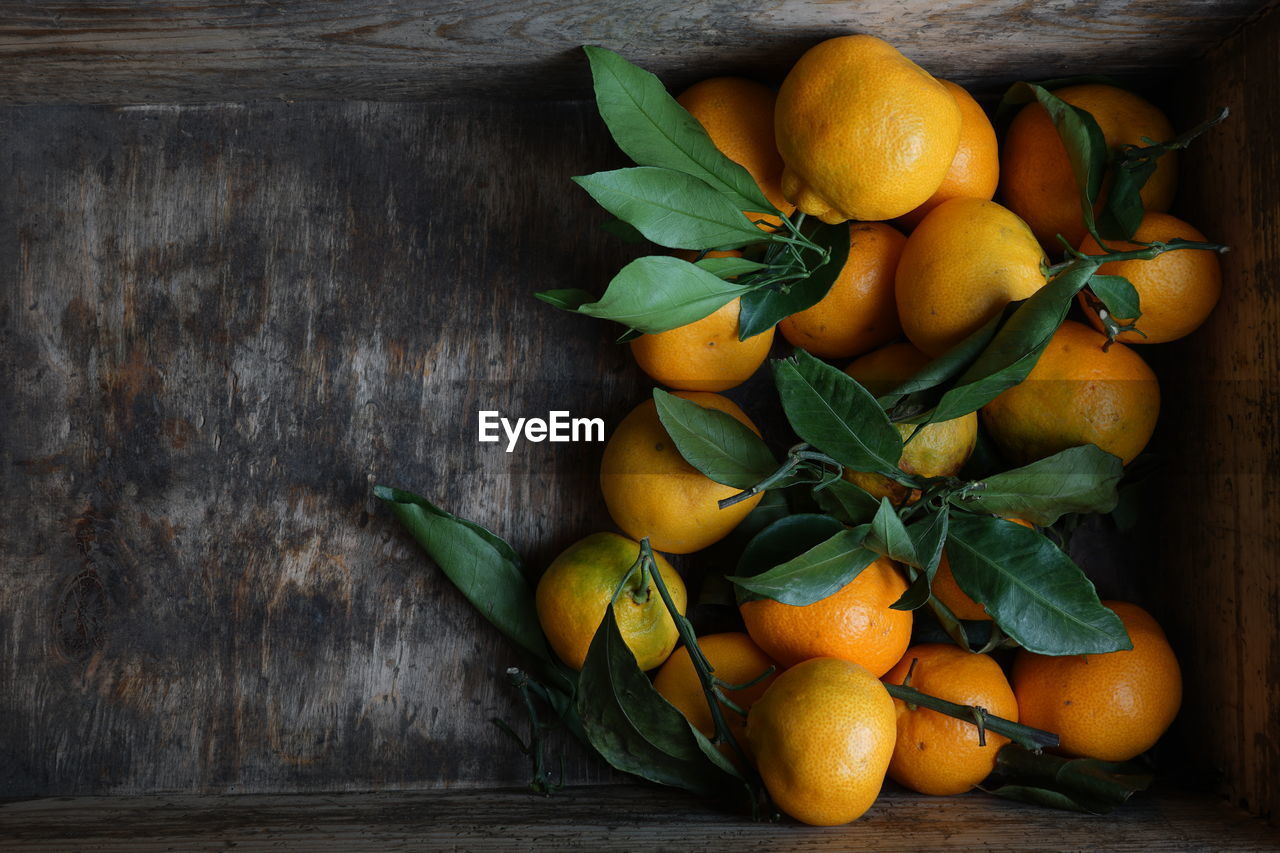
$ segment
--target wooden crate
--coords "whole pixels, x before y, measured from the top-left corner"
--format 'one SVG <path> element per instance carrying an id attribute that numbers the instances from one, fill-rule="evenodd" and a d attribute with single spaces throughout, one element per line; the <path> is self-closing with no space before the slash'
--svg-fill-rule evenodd
<path id="1" fill-rule="evenodd" d="M 310 2 L 184 3 L 5 3 L 0 27 L 0 518 L 0 799 L 0 846 L 194 847 L 291 841 L 342 850 L 404 838 L 469 848 L 523 848 L 534 835 L 566 847 L 937 847 L 1278 848 L 1280 841 L 1262 820 L 1280 815 L 1280 585 L 1276 517 L 1280 342 L 1280 160 L 1271 141 L 1280 130 L 1280 14 L 1257 0 L 1107 0 L 1086 4 L 902 2 L 742 4 L 525 4 Z M 1029 809 L 978 795 L 938 800 L 890 793 L 856 826 L 832 831 L 747 825 L 661 792 L 629 787 L 566 742 L 568 800 L 548 803 L 512 790 L 527 778 L 524 760 L 488 721 L 517 714 L 499 675 L 514 657 L 370 497 L 374 481 L 410 487 L 506 536 L 536 565 L 585 533 L 610 526 L 595 487 L 599 450 L 525 444 L 510 454 L 473 440 L 478 407 L 532 414 L 556 404 L 615 423 L 650 387 L 599 324 L 560 314 L 531 299 L 535 289 L 602 284 L 629 251 L 596 230 L 603 218 L 567 177 L 621 163 L 592 108 L 580 43 L 613 46 L 679 87 L 701 76 L 736 71 L 774 82 L 805 47 L 826 36 L 860 30 L 885 37 L 935 72 L 992 94 L 1010 80 L 1107 71 L 1145 90 L 1186 125 L 1226 103 L 1234 115 L 1185 157 L 1179 208 L 1212 238 L 1231 243 L 1222 303 L 1204 330 L 1160 351 L 1168 473 L 1156 507 L 1160 535 L 1103 584 L 1151 602 L 1180 654 L 1188 687 L 1182 714 L 1163 753 L 1178 783 L 1107 819 Z"/>

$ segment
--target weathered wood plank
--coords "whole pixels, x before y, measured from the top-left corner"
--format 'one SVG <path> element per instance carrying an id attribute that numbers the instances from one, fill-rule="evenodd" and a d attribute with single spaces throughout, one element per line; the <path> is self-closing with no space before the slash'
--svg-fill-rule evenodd
<path id="1" fill-rule="evenodd" d="M 1105 0 L 1083 4 L 1012 0 L 976 3 L 906 0 L 890 3 L 832 3 L 821 0 L 794 0 L 779 4 L 726 4 L 711 0 L 674 4 L 643 0 L 611 8 L 568 2 L 512 3 L 392 0 L 373 4 L 356 0 L 226 3 L 113 0 L 94 2 L 9 2 L 0 7 L 1 103 L 136 103 L 282 99 L 408 99 L 468 97 L 582 97 L 587 76 L 577 48 L 586 42 L 616 48 L 682 86 L 715 73 L 741 73 L 777 81 L 805 48 L 830 35 L 864 31 L 887 38 L 937 74 L 983 89 L 1001 88 L 1013 79 L 1039 79 L 1073 69 L 1143 76 L 1183 65 L 1239 26 L 1270 0 Z"/>
<path id="2" fill-rule="evenodd" d="M 572 789 L 550 800 L 520 792 L 486 792 L 320 796 L 81 798 L 0 804 L 0 823 L 11 851 L 61 850 L 70 842 L 80 849 L 142 853 L 165 850 L 280 850 L 341 851 L 411 849 L 488 851 L 549 850 L 728 850 L 749 853 L 799 849 L 817 851 L 860 849 L 891 851 L 951 850 L 1106 850 L 1116 852 L 1162 850 L 1271 851 L 1280 846 L 1280 833 L 1213 798 L 1178 794 L 1140 795 L 1115 814 L 1100 818 L 1026 806 L 977 794 L 942 798 L 887 791 L 865 816 L 847 827 L 813 828 L 791 822 L 759 823 L 719 813 L 677 792 L 634 787 L 598 786 L 592 789 Z"/>
<path id="3" fill-rule="evenodd" d="M 1178 81 L 1184 124 L 1201 119 L 1225 103 L 1233 110 L 1230 119 L 1205 137 L 1184 157 L 1181 208 L 1185 217 L 1211 237 L 1234 247 L 1224 259 L 1223 300 L 1202 330 L 1169 348 L 1163 380 L 1168 410 L 1162 422 L 1172 476 L 1161 509 L 1163 532 L 1151 574 L 1153 591 L 1165 600 L 1166 622 L 1182 660 L 1188 688 L 1177 733 L 1182 752 L 1240 806 L 1280 820 L 1280 600 L 1280 419 L 1280 155 L 1268 141 L 1280 134 L 1279 11 L 1222 46 Z"/>
<path id="4" fill-rule="evenodd" d="M 263 105 L 246 108 L 10 108 L 0 112 L 0 524 L 0 797 L 32 793 L 317 790 L 523 783 L 525 762 L 488 719 L 518 713 L 500 673 L 514 660 L 504 644 L 369 496 L 374 480 L 414 489 L 510 538 L 537 566 L 577 537 L 610 526 L 595 484 L 601 445 L 523 444 L 514 453 L 475 440 L 477 408 L 527 416 L 567 407 L 613 424 L 648 390 L 606 326 L 556 312 L 531 297 L 537 287 L 600 286 L 624 259 L 617 241 L 596 236 L 603 217 L 567 177 L 613 164 L 610 144 L 587 106 Z M 569 779 L 596 780 L 604 771 L 571 749 Z"/>

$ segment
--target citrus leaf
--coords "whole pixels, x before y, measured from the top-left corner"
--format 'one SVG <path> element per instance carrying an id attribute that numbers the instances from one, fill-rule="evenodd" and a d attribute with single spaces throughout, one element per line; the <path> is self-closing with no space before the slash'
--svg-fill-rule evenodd
<path id="1" fill-rule="evenodd" d="M 917 570 L 907 590 L 889 608 L 898 610 L 916 610 L 929 602 L 932 584 L 936 574 L 949 528 L 949 513 L 944 508 L 930 513 L 907 527 L 907 532 L 912 540 L 917 560 L 914 565 Z"/>
<path id="2" fill-rule="evenodd" d="M 775 471 L 778 465 L 771 451 L 751 429 L 727 413 L 700 405 L 656 388 L 653 395 L 660 420 L 685 461 L 715 482 L 741 489 L 749 489 Z"/>
<path id="3" fill-rule="evenodd" d="M 951 504 L 965 509 L 988 512 L 1008 518 L 1024 519 L 1040 526 L 1049 526 L 1067 513 L 1106 513 L 1115 508 L 1118 500 L 1117 487 L 1124 474 L 1123 464 L 1119 458 L 1091 444 L 1068 449 L 1020 468 L 991 476 L 969 488 L 948 496 Z"/>
<path id="4" fill-rule="evenodd" d="M 1141 317 L 1140 297 L 1136 289 L 1128 279 L 1122 276 L 1094 274 L 1089 280 L 1088 287 L 1114 318 L 1131 322 Z"/>
<path id="5" fill-rule="evenodd" d="M 636 167 L 573 177 L 574 182 L 585 189 L 599 204 L 619 219 L 633 226 L 652 242 L 669 248 L 701 250 L 732 249 L 767 240 L 767 235 L 750 222 L 737 207 L 702 181 L 681 172 L 655 167 Z"/>
<path id="6" fill-rule="evenodd" d="M 722 279 L 728 279 L 758 271 L 767 268 L 765 264 L 739 257 L 710 257 L 697 260 L 694 265 Z"/>
<path id="7" fill-rule="evenodd" d="M 955 578 L 962 591 L 986 608 L 1000 628 L 1029 651 L 1047 655 L 1096 654 L 1132 648 L 1120 617 L 1100 603 L 1092 583 L 1066 554 L 1038 532 L 996 517 L 955 513 L 952 518 L 945 550 Z"/>
<path id="8" fill-rule="evenodd" d="M 1036 99 L 1032 90 L 1024 84 L 1014 84 L 1007 89 L 994 113 L 993 123 L 999 128 L 1004 127 L 1024 105 Z M 1051 91 L 1067 86 L 1094 83 L 1115 86 L 1119 85 L 1113 77 L 1106 75 L 1077 75 L 1038 81 L 1033 85 Z"/>
<path id="9" fill-rule="evenodd" d="M 891 559 L 914 566 L 919 565 L 914 543 L 892 503 L 886 498 L 882 498 L 878 509 L 870 524 L 864 543 L 867 548 Z"/>
<path id="10" fill-rule="evenodd" d="M 854 470 L 881 473 L 900 481 L 906 476 L 897 466 L 902 450 L 902 438 L 873 396 L 857 382 L 842 371 L 815 358 L 803 350 L 798 350 L 793 358 L 773 361 L 775 380 L 787 419 L 799 437 L 845 466 Z"/>
<path id="11" fill-rule="evenodd" d="M 714 188 L 738 209 L 766 213 L 777 212 L 746 169 L 720 152 L 699 122 L 672 98 L 655 75 L 636 66 L 612 51 L 594 46 L 585 46 L 591 68 L 598 111 L 618 146 L 639 165 L 661 167 L 678 171 L 696 178 Z"/>
<path id="12" fill-rule="evenodd" d="M 617 625 L 612 606 L 608 607 L 591 643 L 579 679 L 576 708 L 588 741 L 612 767 L 648 780 L 708 796 L 722 794 L 726 788 L 743 783 L 711 759 L 700 743 L 699 736 L 682 714 L 656 691 L 648 677 L 640 670 Z"/>
<path id="13" fill-rule="evenodd" d="M 818 504 L 824 511 L 847 525 L 856 525 L 869 523 L 881 506 L 877 498 L 852 482 L 841 478 L 816 487 L 811 491 Z"/>
<path id="14" fill-rule="evenodd" d="M 582 305 L 594 302 L 596 297 L 590 292 L 580 289 L 554 289 L 535 293 L 536 298 L 562 310 L 571 311 L 577 311 Z"/>
<path id="15" fill-rule="evenodd" d="M 796 515 L 776 522 L 756 537 L 748 547 L 739 564 L 739 575 L 728 578 L 744 592 L 739 599 L 768 598 L 790 605 L 805 606 L 841 590 L 879 556 L 862 545 L 869 529 L 866 525 L 849 529 L 829 517 Z M 771 562 L 773 567 L 746 577 L 750 570 L 759 568 Z M 827 532 L 826 538 L 815 541 L 815 535 L 821 532 L 824 524 Z M 826 523 L 809 520 L 825 518 Z"/>
<path id="16" fill-rule="evenodd" d="M 604 231 L 617 237 L 625 243 L 634 245 L 644 243 L 645 241 L 644 235 L 633 226 L 618 219 L 613 219 L 601 226 Z"/>
<path id="17" fill-rule="evenodd" d="M 735 283 L 727 282 L 689 262 L 673 257 L 655 255 L 640 258 L 626 265 L 613 279 L 599 301 L 579 305 L 575 310 L 586 315 L 615 321 L 645 333 L 657 333 L 688 324 L 708 316 L 743 293 L 743 288 Z"/>
<path id="18" fill-rule="evenodd" d="M 1005 798 L 1054 808 L 1100 815 L 1109 813 L 1129 799 L 1133 793 L 1147 789 L 1153 780 L 1152 775 L 1133 763 L 1116 763 L 1084 758 L 1070 759 L 1046 753 L 1036 754 L 1016 744 L 1010 743 L 999 749 L 992 784 L 982 786 L 988 792 Z"/>
<path id="19" fill-rule="evenodd" d="M 828 251 L 827 259 L 812 270 L 806 278 L 789 284 L 785 292 L 779 287 L 761 288 L 744 295 L 740 316 L 740 339 L 745 340 L 772 327 L 786 317 L 814 306 L 825 297 L 845 266 L 850 246 L 848 225 L 844 223 L 836 225 L 822 225 L 809 238 Z"/>

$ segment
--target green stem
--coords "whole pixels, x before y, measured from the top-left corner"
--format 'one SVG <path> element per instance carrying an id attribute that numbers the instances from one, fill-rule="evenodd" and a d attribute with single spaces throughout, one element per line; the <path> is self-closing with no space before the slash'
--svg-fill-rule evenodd
<path id="1" fill-rule="evenodd" d="M 978 706 L 957 704 L 923 693 L 913 687 L 885 683 L 886 689 L 894 698 L 969 722 L 979 727 L 980 731 L 988 729 L 1002 735 L 1036 753 L 1046 748 L 1057 748 L 1061 743 L 1058 735 L 1024 725 L 990 714 Z"/>

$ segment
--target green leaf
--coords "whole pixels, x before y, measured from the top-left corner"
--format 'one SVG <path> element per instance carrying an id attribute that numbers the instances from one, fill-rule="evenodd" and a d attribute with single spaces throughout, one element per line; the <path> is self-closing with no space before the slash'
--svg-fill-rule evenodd
<path id="1" fill-rule="evenodd" d="M 731 249 L 768 240 L 768 236 L 754 225 L 726 198 L 697 179 L 676 171 L 653 167 L 634 167 L 572 178 L 603 207 L 615 216 L 632 225 L 651 241 L 668 248 L 702 250 Z"/>
<path id="2" fill-rule="evenodd" d="M 1042 806 L 1099 815 L 1107 814 L 1128 800 L 1133 793 L 1147 789 L 1153 780 L 1153 776 L 1132 762 L 1116 763 L 1090 759 L 1069 759 L 1046 753 L 1035 754 L 1016 744 L 1009 743 L 998 752 L 993 787 L 984 786 L 984 790 L 1001 797 Z"/>
<path id="3" fill-rule="evenodd" d="M 765 264 L 739 257 L 706 257 L 696 261 L 695 265 L 701 269 L 711 273 L 722 279 L 728 279 L 758 271 L 767 268 Z"/>
<path id="4" fill-rule="evenodd" d="M 595 295 L 582 289 L 554 289 L 535 293 L 536 298 L 562 310 L 571 311 L 577 311 L 582 305 L 595 302 Z"/>
<path id="5" fill-rule="evenodd" d="M 638 164 L 675 170 L 691 176 L 714 188 L 738 209 L 764 213 L 777 212 L 746 170 L 717 149 L 701 124 L 672 98 L 657 77 L 627 61 L 613 51 L 588 45 L 584 49 L 590 61 L 598 110 L 619 147 Z"/>
<path id="6" fill-rule="evenodd" d="M 932 512 L 908 527 L 907 532 L 912 540 L 917 558 L 914 575 L 908 588 L 889 608 L 898 610 L 916 610 L 929 602 L 932 584 L 937 572 L 949 526 L 949 513 L 944 509 Z M 960 630 L 957 623 L 953 630 Z"/>
<path id="7" fill-rule="evenodd" d="M 657 783 L 672 786 L 707 796 L 723 794 L 726 788 L 743 787 L 742 781 L 710 757 L 700 741 L 706 739 L 690 726 L 684 716 L 658 693 L 647 676 L 639 668 L 616 623 L 612 607 L 608 607 L 592 641 L 579 679 L 576 708 L 588 741 L 612 767 Z"/>
<path id="8" fill-rule="evenodd" d="M 551 653 L 537 617 L 533 594 L 518 557 L 509 544 L 481 526 L 455 517 L 412 492 L 376 485 L 373 494 L 383 501 L 450 580 L 489 622 L 535 660 L 544 663 L 542 674 L 557 687 L 565 688 L 569 683 Z"/>
<path id="9" fill-rule="evenodd" d="M 882 498 L 876 514 L 870 524 L 870 528 L 865 538 L 865 546 L 881 555 L 897 561 L 915 566 L 919 564 L 914 543 L 892 503 L 886 498 Z"/>
<path id="10" fill-rule="evenodd" d="M 1098 654 L 1132 648 L 1122 622 L 1117 615 L 1100 603 L 1093 585 L 1067 555 L 1038 532 L 999 518 L 955 513 L 951 520 L 946 552 L 955 578 L 962 591 L 985 607 L 1002 629 L 1027 650 L 1044 655 Z"/>
<path id="11" fill-rule="evenodd" d="M 869 529 L 867 525 L 850 529 L 827 517 L 796 515 L 776 522 L 756 537 L 748 547 L 739 565 L 739 575 L 728 578 L 747 594 L 738 596 L 743 601 L 753 598 L 770 598 L 786 604 L 804 606 L 824 598 L 840 590 L 879 556 L 862 545 Z M 814 541 L 825 525 L 826 538 Z"/>
<path id="12" fill-rule="evenodd" d="M 1133 285 L 1124 276 L 1095 274 L 1089 279 L 1088 286 L 1093 293 L 1104 305 L 1112 318 L 1131 322 L 1141 317 L 1140 297 Z"/>
<path id="13" fill-rule="evenodd" d="M 974 511 L 988 512 L 1008 518 L 1020 518 L 1041 526 L 1049 526 L 1067 513 L 1106 513 L 1115 508 L 1118 500 L 1117 487 L 1125 471 L 1120 459 L 1090 444 L 1068 449 L 1020 468 L 991 476 L 962 491 L 949 495 L 949 501 L 955 506 Z"/>
<path id="14" fill-rule="evenodd" d="M 797 350 L 794 359 L 774 360 L 775 380 L 786 416 L 797 435 L 841 464 L 854 470 L 881 473 L 901 482 L 906 475 L 897 467 L 902 450 L 902 438 L 873 396 L 844 372 L 817 359 L 802 350 Z"/>
<path id="15" fill-rule="evenodd" d="M 714 481 L 740 489 L 749 489 L 776 470 L 779 465 L 764 442 L 749 428 L 727 413 L 706 407 L 656 388 L 653 395 L 660 420 L 683 457 L 692 466 Z"/>
<path id="16" fill-rule="evenodd" d="M 786 317 L 814 306 L 825 297 L 845 266 L 850 246 L 849 227 L 846 222 L 836 225 L 822 225 L 809 238 L 828 251 L 827 258 L 802 280 L 788 284 L 785 292 L 778 286 L 762 288 L 744 295 L 740 316 L 740 339 L 745 340 L 767 330 Z"/>
<path id="17" fill-rule="evenodd" d="M 601 226 L 604 231 L 617 237 L 625 243 L 635 245 L 645 243 L 644 235 L 633 226 L 618 219 L 613 219 Z"/>
<path id="18" fill-rule="evenodd" d="M 1015 83 L 1007 89 L 995 111 L 993 122 L 997 128 L 1004 128 L 1025 104 L 1035 100 L 1034 91 L 1023 83 Z M 1068 86 L 1093 83 L 1115 86 L 1120 86 L 1114 77 L 1106 75 L 1077 75 L 1038 81 L 1033 85 L 1052 91 Z"/>
<path id="19" fill-rule="evenodd" d="M 740 285 L 725 281 L 695 265 L 678 258 L 663 256 L 646 256 L 628 264 L 613 278 L 600 301 L 578 305 L 577 311 L 586 315 L 615 321 L 646 333 L 657 333 L 688 324 L 708 316 L 744 292 Z"/>
<path id="20" fill-rule="evenodd" d="M 1096 267 L 1096 262 L 1083 260 L 1060 273 L 1032 296 L 1018 304 L 978 357 L 943 395 L 928 420 L 932 422 L 950 420 L 977 410 L 1004 391 L 1025 379 L 1065 318 L 1077 293 L 1084 287 Z"/>
<path id="21" fill-rule="evenodd" d="M 868 492 L 850 481 L 841 478 L 815 487 L 811 492 L 822 510 L 847 525 L 857 525 L 870 523 L 880 507 L 879 500 Z"/>

